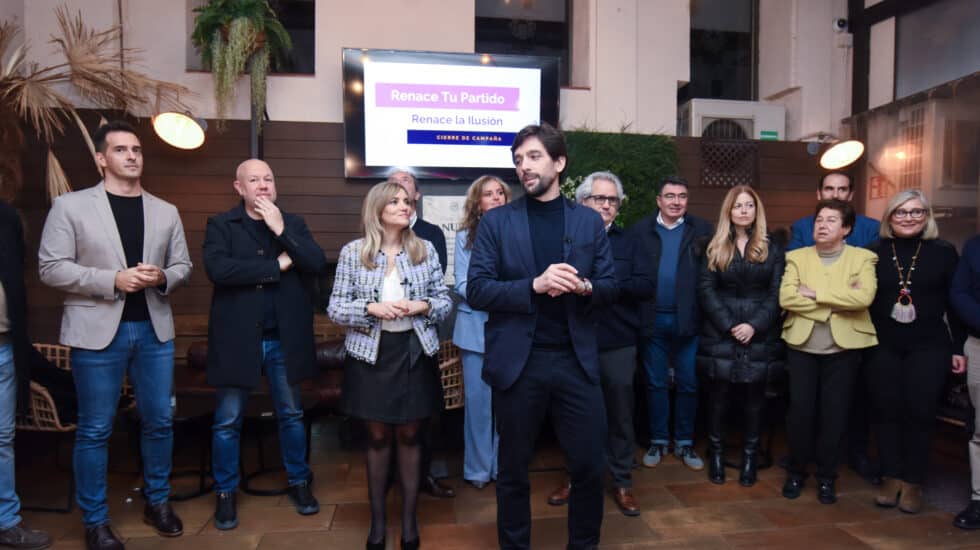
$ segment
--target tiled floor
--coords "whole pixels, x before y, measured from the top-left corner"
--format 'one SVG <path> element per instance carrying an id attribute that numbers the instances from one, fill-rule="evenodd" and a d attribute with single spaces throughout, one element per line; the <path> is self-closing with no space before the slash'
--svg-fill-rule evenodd
<path id="1" fill-rule="evenodd" d="M 873 488 L 844 468 L 839 483 L 840 501 L 831 507 L 817 503 L 812 483 L 795 502 L 780 497 L 782 471 L 777 468 L 762 471 L 757 486 L 746 489 L 731 481 L 721 487 L 707 482 L 704 474 L 689 471 L 672 457 L 655 469 L 635 470 L 635 491 L 644 511 L 640 517 L 626 518 L 607 497 L 601 548 L 619 549 L 672 548 L 801 548 L 812 549 L 877 548 L 980 548 L 980 532 L 964 532 L 951 526 L 952 511 L 965 503 L 968 472 L 963 444 L 947 441 L 938 443 L 933 459 L 934 480 L 926 491 L 932 505 L 915 517 L 875 507 L 871 502 Z M 110 508 L 114 527 L 125 540 L 128 549 L 219 550 L 298 548 L 363 549 L 369 518 L 363 456 L 359 451 L 342 449 L 338 444 L 336 419 L 317 424 L 312 459 L 321 511 L 316 516 L 298 516 L 284 497 L 259 497 L 240 495 L 240 527 L 232 531 L 218 532 L 211 523 L 212 495 L 174 504 L 185 525 L 185 535 L 175 539 L 158 538 L 141 520 L 142 501 L 138 492 L 139 479 L 124 441 L 114 442 L 110 478 Z M 460 482 L 458 452 L 448 456 L 449 472 L 457 475 L 446 480 L 458 490 L 457 499 L 438 500 L 423 495 L 420 505 L 421 536 L 424 548 L 466 550 L 496 547 L 494 486 L 478 491 Z M 547 445 L 537 455 L 532 476 L 532 547 L 536 549 L 565 548 L 566 509 L 546 505 L 545 498 L 561 479 L 561 454 Z M 28 460 L 20 453 L 19 482 L 25 501 L 54 500 L 66 478 L 43 459 Z M 28 512 L 25 516 L 29 524 L 49 530 L 56 539 L 55 549 L 84 549 L 78 510 L 68 515 Z M 389 548 L 397 548 L 399 503 L 397 490 L 389 498 Z M 264 487 L 283 483 L 282 476 L 270 475 L 261 480 Z M 188 488 L 193 480 L 181 479 L 179 488 Z"/>

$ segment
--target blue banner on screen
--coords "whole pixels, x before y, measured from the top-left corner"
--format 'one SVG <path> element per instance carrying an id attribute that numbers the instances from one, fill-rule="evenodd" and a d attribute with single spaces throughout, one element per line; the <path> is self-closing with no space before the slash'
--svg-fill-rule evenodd
<path id="1" fill-rule="evenodd" d="M 491 146 L 496 145 L 510 148 L 517 133 L 511 132 L 490 132 L 456 131 L 420 130 L 407 130 L 407 144 L 465 145 L 478 146 Z"/>

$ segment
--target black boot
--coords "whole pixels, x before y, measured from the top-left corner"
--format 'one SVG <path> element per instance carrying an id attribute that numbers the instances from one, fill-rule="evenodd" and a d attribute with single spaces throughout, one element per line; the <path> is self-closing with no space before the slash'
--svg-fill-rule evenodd
<path id="1" fill-rule="evenodd" d="M 743 453 L 743 461 L 739 478 L 739 482 L 742 486 L 749 487 L 753 486 L 757 480 L 757 452 L 745 449 Z"/>
<path id="2" fill-rule="evenodd" d="M 739 479 L 741 485 L 747 487 L 753 486 L 757 480 L 757 459 L 761 428 L 763 410 L 765 402 L 765 382 L 748 386 L 746 393 L 746 400 L 744 430 L 743 438 L 744 442 L 743 459 Z"/>
<path id="3" fill-rule="evenodd" d="M 724 430 L 724 413 L 726 408 L 728 385 L 727 381 L 715 380 L 712 385 L 711 400 L 709 404 L 708 419 L 708 479 L 713 483 L 722 485 L 725 481 L 725 471 L 723 446 Z"/>

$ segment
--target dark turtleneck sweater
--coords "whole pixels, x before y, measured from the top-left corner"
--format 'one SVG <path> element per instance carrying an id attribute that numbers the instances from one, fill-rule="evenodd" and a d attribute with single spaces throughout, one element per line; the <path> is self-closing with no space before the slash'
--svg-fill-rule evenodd
<path id="1" fill-rule="evenodd" d="M 869 310 L 876 329 L 880 344 L 903 350 L 910 350 L 943 345 L 951 342 L 954 353 L 961 354 L 966 337 L 965 327 L 953 310 L 949 301 L 949 290 L 958 260 L 958 255 L 954 246 L 940 239 L 929 240 L 897 238 L 883 239 L 867 247 L 879 256 L 876 267 L 877 291 Z M 922 246 L 911 275 L 910 294 L 916 309 L 916 320 L 909 324 L 900 323 L 891 318 L 892 309 L 899 295 L 901 284 L 892 249 L 893 241 L 899 262 L 903 270 L 903 276 L 907 276 L 912 263 L 912 258 L 920 241 Z M 949 320 L 949 331 L 943 316 Z"/>
<path id="2" fill-rule="evenodd" d="M 560 196 L 552 200 L 543 202 L 530 197 L 527 200 L 527 213 L 534 257 L 538 274 L 542 273 L 552 264 L 563 262 L 564 232 L 564 198 Z M 537 318 L 532 346 L 551 349 L 569 349 L 571 342 L 565 305 L 566 300 L 573 299 L 574 295 L 565 294 L 556 298 L 552 298 L 546 294 L 536 294 Z"/>

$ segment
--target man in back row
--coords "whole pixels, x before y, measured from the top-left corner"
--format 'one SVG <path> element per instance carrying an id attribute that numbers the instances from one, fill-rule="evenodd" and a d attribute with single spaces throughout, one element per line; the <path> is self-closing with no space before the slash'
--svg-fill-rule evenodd
<path id="1" fill-rule="evenodd" d="M 700 329 L 700 313 L 695 284 L 705 247 L 712 234 L 711 223 L 687 213 L 689 193 L 687 180 L 678 176 L 668 176 L 662 180 L 656 200 L 658 211 L 638 222 L 633 230 L 644 246 L 656 274 L 656 299 L 643 303 L 643 327 L 645 344 L 641 354 L 648 379 L 648 403 L 651 443 L 643 459 L 643 465 L 651 468 L 659 465 L 667 451 L 670 435 L 669 367 L 673 365 L 676 390 L 674 410 L 674 455 L 687 467 L 697 471 L 704 468 L 703 460 L 696 453 L 693 444 L 697 399 L 697 381 L 695 367 L 698 336 Z"/>

